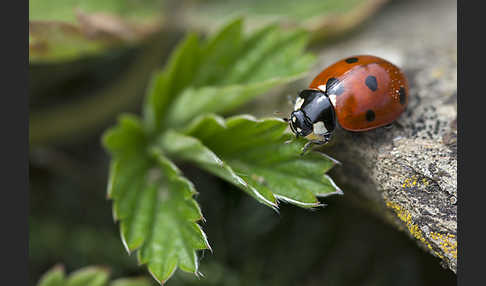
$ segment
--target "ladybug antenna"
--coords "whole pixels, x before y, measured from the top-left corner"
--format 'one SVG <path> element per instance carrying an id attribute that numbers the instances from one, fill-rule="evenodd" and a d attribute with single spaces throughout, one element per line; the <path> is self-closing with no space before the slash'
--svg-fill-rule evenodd
<path id="1" fill-rule="evenodd" d="M 278 111 L 274 111 L 273 114 L 276 116 L 281 117 L 279 115 L 283 114 L 282 113 Z M 285 122 L 289 122 L 289 119 L 285 117 L 281 119 L 285 121 Z"/>

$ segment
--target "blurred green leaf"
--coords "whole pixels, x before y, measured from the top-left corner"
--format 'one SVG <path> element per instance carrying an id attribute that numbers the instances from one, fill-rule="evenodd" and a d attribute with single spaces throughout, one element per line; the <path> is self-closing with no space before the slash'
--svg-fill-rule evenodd
<path id="1" fill-rule="evenodd" d="M 157 0 L 131 1 L 127 0 L 120 1 L 116 0 L 101 1 L 89 0 L 31 0 L 29 4 L 29 62 L 36 63 L 55 62 L 73 60 L 81 57 L 98 54 L 109 48 L 135 43 L 159 30 L 161 26 L 163 1 Z"/>
<path id="2" fill-rule="evenodd" d="M 203 1 L 197 2 L 190 8 L 195 9 L 202 9 L 210 13 L 200 16 L 209 19 L 213 14 L 225 13 L 229 14 L 244 13 L 250 16 L 261 15 L 285 16 L 295 20 L 306 20 L 313 17 L 325 14 L 350 11 L 353 7 L 367 1 L 365 0 L 305 0 L 297 2 L 289 0 L 269 0 L 265 1 L 249 0 L 243 2 L 238 0 L 233 0 L 225 1 L 218 0 L 214 1 Z"/>
<path id="3" fill-rule="evenodd" d="M 150 18 L 160 14 L 164 1 L 158 0 L 141 0 L 137 1 L 125 0 L 105 0 L 101 1 L 97 0 L 29 0 L 29 20 L 40 20 L 59 21 L 76 23 L 76 10 L 81 10 L 88 13 L 101 12 L 110 13 L 134 20 L 142 21 L 146 21 Z"/>
<path id="4" fill-rule="evenodd" d="M 55 266 L 50 270 L 43 275 L 39 281 L 37 285 L 40 286 L 64 286 L 64 270 L 62 266 Z"/>
<path id="5" fill-rule="evenodd" d="M 193 35 L 188 36 L 172 56 L 167 67 L 153 78 L 145 108 L 145 120 L 153 130 L 162 130 L 166 128 L 182 127 L 199 114 L 210 112 L 228 113 L 257 96 L 280 84 L 286 83 L 303 76 L 310 67 L 314 57 L 304 50 L 308 40 L 308 36 L 304 31 L 284 32 L 274 26 L 268 27 L 246 37 L 242 36 L 242 20 L 238 19 L 225 27 L 215 36 L 202 43 Z"/>
<path id="6" fill-rule="evenodd" d="M 67 60 L 87 55 L 95 54 L 110 45 L 106 42 L 87 39 L 85 35 L 75 26 L 66 23 L 58 22 L 31 22 L 29 26 L 29 62 L 47 62 Z"/>
<path id="7" fill-rule="evenodd" d="M 315 207 L 320 205 L 316 197 L 342 193 L 325 173 L 333 167 L 336 162 L 328 157 L 316 152 L 309 152 L 301 156 L 300 151 L 307 140 L 295 140 L 285 145 L 285 141 L 291 140 L 294 136 L 285 132 L 287 125 L 283 120 L 272 118 L 258 120 L 250 116 L 243 115 L 232 117 L 226 120 L 213 114 L 195 120 L 183 133 L 169 131 L 160 138 L 160 148 L 176 158 L 195 163 L 200 167 L 232 183 L 245 191 L 261 202 L 272 207 L 277 208 L 277 200 L 285 201 L 303 207 Z"/>
<path id="8" fill-rule="evenodd" d="M 104 145 L 111 153 L 113 158 L 108 191 L 108 196 L 114 201 L 113 212 L 115 219 L 120 222 L 120 229 L 123 242 L 128 252 L 138 249 L 138 258 L 141 264 L 147 264 L 149 270 L 156 279 L 162 283 L 168 279 L 178 267 L 185 271 L 197 274 L 198 266 L 196 250 L 208 249 L 209 245 L 203 232 L 196 221 L 203 219 L 199 206 L 192 197 L 196 192 L 191 182 L 181 176 L 180 171 L 160 152 L 147 152 L 145 133 L 139 121 L 134 117 L 126 116 L 121 118 L 118 126 L 108 131 L 104 137 Z"/>
<path id="9" fill-rule="evenodd" d="M 145 278 L 122 278 L 120 279 L 115 280 L 109 284 L 111 285 L 109 286 L 152 286 L 153 284 L 151 281 Z"/>
<path id="10" fill-rule="evenodd" d="M 65 277 L 63 266 L 56 266 L 44 274 L 39 281 L 38 286 L 102 286 L 107 285 L 109 274 L 109 270 L 103 267 L 93 266 L 82 268 L 72 273 L 67 277 Z M 145 278 L 120 278 L 110 283 L 109 286 L 152 286 L 151 282 Z"/>
<path id="11" fill-rule="evenodd" d="M 244 1 L 234 0 L 217 0 L 213 1 L 191 1 L 183 11 L 184 24 L 191 29 L 210 31 L 219 26 L 227 20 L 237 16 L 244 16 L 251 28 L 261 27 L 271 23 L 278 23 L 283 27 L 302 28 L 312 33 L 312 39 L 322 39 L 329 35 L 338 35 L 347 31 L 363 22 L 385 4 L 389 0 L 304 0 L 300 1 L 286 0 L 269 0 L 265 1 L 253 0 Z"/>
<path id="12" fill-rule="evenodd" d="M 29 0 L 29 20 L 40 20 L 59 21 L 75 23 L 77 19 L 76 16 L 76 10 L 81 10 L 87 13 L 101 12 L 110 13 L 134 20 L 142 21 L 146 21 L 152 17 L 159 15 L 165 1 L 161 0 L 140 0 L 136 1 L 130 0 L 106 0 L 102 1 L 96 0 Z"/>
<path id="13" fill-rule="evenodd" d="M 76 271 L 70 274 L 66 281 L 64 285 L 69 286 L 101 286 L 105 285 L 108 280 L 109 276 L 109 270 L 99 267 L 87 267 Z"/>

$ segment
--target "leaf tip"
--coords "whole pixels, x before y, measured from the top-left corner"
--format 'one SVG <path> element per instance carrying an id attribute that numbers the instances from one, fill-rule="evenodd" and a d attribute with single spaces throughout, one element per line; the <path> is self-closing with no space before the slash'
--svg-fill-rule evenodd
<path id="1" fill-rule="evenodd" d="M 320 205 L 320 204 L 317 200 L 317 202 L 308 203 L 300 201 L 295 200 L 281 195 L 275 195 L 275 197 L 279 200 L 286 202 L 302 207 L 306 208 L 310 208 L 319 207 Z"/>
<path id="2" fill-rule="evenodd" d="M 170 278 L 168 278 L 164 281 L 160 281 L 156 275 L 154 274 L 150 268 L 151 267 L 148 267 L 148 271 L 152 277 L 158 284 L 162 285 Z"/>
<path id="3" fill-rule="evenodd" d="M 131 255 L 132 252 L 124 236 L 122 231 L 120 231 L 120 235 L 122 243 L 124 247 L 128 254 L 129 255 Z"/>
<path id="4" fill-rule="evenodd" d="M 331 184 L 335 189 L 336 191 L 334 193 L 330 193 L 333 194 L 344 195 L 344 193 L 339 186 L 337 186 L 335 182 L 333 180 L 329 175 L 325 174 L 324 176 Z"/>
<path id="5" fill-rule="evenodd" d="M 278 204 L 275 199 L 277 197 L 274 195 L 272 195 L 272 199 L 275 201 L 271 201 L 264 197 L 258 190 L 251 186 L 246 183 L 242 178 L 238 176 L 239 180 L 243 181 L 245 183 L 245 187 L 249 187 L 251 191 L 255 194 L 256 198 L 265 204 L 271 207 L 275 210 L 278 210 Z"/>
<path id="6" fill-rule="evenodd" d="M 342 167 L 342 163 L 338 160 L 322 152 L 316 151 L 313 152 L 317 154 L 318 154 L 333 162 L 333 163 L 337 165 L 341 165 Z"/>
<path id="7" fill-rule="evenodd" d="M 178 266 L 177 264 L 174 264 L 173 267 L 166 277 L 160 279 L 150 266 L 147 267 L 148 271 L 153 278 L 158 283 L 161 285 L 164 285 L 174 274 Z"/>
<path id="8" fill-rule="evenodd" d="M 212 253 L 213 253 L 213 250 L 209 243 L 206 233 L 204 232 L 199 224 L 196 224 L 196 225 L 198 228 L 203 238 L 205 247 Z"/>

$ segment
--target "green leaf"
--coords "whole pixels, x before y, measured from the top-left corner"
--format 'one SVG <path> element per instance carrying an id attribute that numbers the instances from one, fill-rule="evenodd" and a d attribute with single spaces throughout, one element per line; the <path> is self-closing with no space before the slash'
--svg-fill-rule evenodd
<path id="1" fill-rule="evenodd" d="M 101 54 L 110 48 L 128 46 L 138 43 L 161 28 L 161 20 L 163 1 L 159 0 L 144 0 L 140 1 L 120 0 L 107 0 L 103 1 L 93 0 L 30 0 L 29 5 L 29 62 L 34 64 L 45 63 L 56 63 L 75 60 L 79 58 Z"/>
<path id="2" fill-rule="evenodd" d="M 115 280 L 109 284 L 111 285 L 109 286 L 152 286 L 153 284 L 151 281 L 145 278 L 122 278 L 120 279 Z"/>
<path id="3" fill-rule="evenodd" d="M 316 197 L 322 197 L 335 194 L 343 193 L 325 173 L 333 167 L 336 161 L 323 154 L 312 151 L 300 156 L 305 140 L 294 139 L 293 135 L 285 132 L 287 125 L 283 120 L 272 118 L 258 120 L 250 116 L 245 115 L 232 117 L 226 120 L 215 115 L 209 115 L 196 119 L 184 132 L 169 131 L 159 138 L 158 146 L 175 158 L 195 163 L 200 167 L 232 183 L 242 189 L 262 203 L 277 208 L 277 200 L 285 201 L 303 207 L 315 207 L 321 205 Z M 289 139 L 293 141 L 286 144 Z"/>
<path id="4" fill-rule="evenodd" d="M 144 111 L 145 120 L 152 130 L 159 131 L 169 128 L 181 128 L 199 114 L 212 112 L 227 113 L 234 110 L 248 101 L 278 85 L 284 84 L 303 76 L 309 69 L 314 57 L 304 51 L 309 37 L 304 31 L 285 32 L 273 26 L 258 31 L 249 36 L 244 36 L 242 30 L 242 20 L 238 19 L 225 26 L 220 32 L 208 40 L 201 42 L 193 35 L 188 36 L 179 46 L 173 54 L 166 68 L 155 76 L 150 87 Z"/>
<path id="5" fill-rule="evenodd" d="M 140 264 L 146 264 L 153 277 L 163 284 L 178 268 L 198 275 L 197 250 L 210 249 L 207 239 L 197 222 L 203 218 L 200 208 L 193 198 L 196 190 L 167 156 L 194 162 L 202 168 L 238 186 L 264 204 L 277 209 L 277 200 L 285 200 L 303 207 L 312 207 L 320 205 L 316 197 L 340 192 L 324 174 L 335 163 L 327 157 L 311 152 L 301 158 L 300 153 L 305 140 L 297 140 L 290 144 L 284 144 L 292 135 L 284 132 L 287 126 L 282 120 L 270 119 L 261 121 L 248 117 L 235 117 L 226 121 L 216 116 L 206 116 L 187 127 L 192 119 L 203 114 L 215 112 L 227 113 L 277 85 L 286 83 L 304 74 L 310 67 L 313 57 L 304 51 L 309 36 L 301 31 L 285 32 L 272 25 L 245 37 L 240 18 L 226 26 L 213 37 L 203 40 L 192 34 L 179 44 L 171 56 L 165 68 L 153 76 L 143 107 L 143 121 L 133 116 L 122 116 L 116 126 L 105 133 L 103 140 L 105 148 L 112 154 L 107 196 L 113 200 L 113 217 L 119 222 L 122 241 L 128 252 L 136 251 Z M 271 160 L 263 159 L 271 155 Z"/>
<path id="6" fill-rule="evenodd" d="M 67 277 L 65 277 L 64 268 L 61 266 L 55 266 L 41 277 L 37 285 L 40 286 L 102 286 L 107 285 L 109 274 L 109 270 L 105 268 L 97 266 L 91 266 L 80 269 L 72 273 Z M 138 278 L 121 278 L 115 280 L 108 285 L 112 286 L 149 286 L 153 285 L 148 279 L 142 277 Z"/>
<path id="7" fill-rule="evenodd" d="M 221 25 L 229 18 L 244 15 L 247 23 L 253 27 L 259 27 L 276 22 L 287 28 L 303 28 L 312 33 L 312 38 L 323 38 L 330 34 L 342 34 L 357 26 L 372 15 L 388 1 L 384 0 L 303 0 L 299 1 L 287 0 L 268 0 L 264 1 L 256 0 L 241 1 L 237 0 L 215 0 L 211 1 L 198 1 L 187 7 L 180 16 L 188 29 L 196 29 L 204 31 L 209 31 Z"/>
<path id="8" fill-rule="evenodd" d="M 55 266 L 55 267 L 44 274 L 39 281 L 37 285 L 40 286 L 63 286 L 64 284 L 64 270 L 62 266 Z"/>
<path id="9" fill-rule="evenodd" d="M 66 281 L 64 285 L 67 286 L 102 286 L 106 284 L 108 280 L 109 276 L 109 271 L 103 268 L 99 267 L 87 267 L 76 271 L 70 274 Z"/>
<path id="10" fill-rule="evenodd" d="M 99 41 L 87 38 L 78 27 L 67 23 L 59 22 L 40 22 L 36 21 L 29 24 L 29 62 L 36 63 L 59 61 L 67 60 L 89 55 L 93 55 L 110 46 L 110 43 L 105 41 Z"/>
<path id="11" fill-rule="evenodd" d="M 146 21 L 160 14 L 164 1 L 158 0 L 141 0 L 137 1 L 125 0 L 106 0 L 102 1 L 96 0 L 29 0 L 29 20 L 44 20 L 53 21 L 76 22 L 76 11 L 81 10 L 88 13 L 99 12 L 109 13 L 127 18 L 132 20 L 141 21 Z"/>
<path id="12" fill-rule="evenodd" d="M 165 157 L 162 152 L 147 148 L 147 138 L 140 121 L 133 117 L 121 117 L 118 125 L 107 132 L 104 138 L 104 145 L 111 153 L 113 157 L 110 173 L 108 195 L 113 201 L 113 217 L 120 222 L 120 229 L 122 240 L 128 252 L 138 250 L 138 258 L 141 264 L 147 264 L 149 271 L 161 284 L 170 277 L 178 267 L 187 272 L 198 273 L 198 263 L 196 251 L 210 248 L 204 233 L 196 222 L 203 219 L 201 211 L 193 196 L 196 192 L 192 183 L 183 177 L 177 167 Z"/>
<path id="13" fill-rule="evenodd" d="M 159 130 L 163 118 L 172 101 L 176 98 L 178 92 L 182 90 L 184 86 L 189 85 L 193 78 L 194 73 L 197 67 L 197 62 L 199 53 L 198 46 L 198 39 L 196 35 L 190 34 L 182 42 L 178 44 L 171 56 L 168 63 L 162 72 L 157 73 L 152 77 L 149 89 L 144 106 L 144 114 L 145 124 L 152 132 Z"/>

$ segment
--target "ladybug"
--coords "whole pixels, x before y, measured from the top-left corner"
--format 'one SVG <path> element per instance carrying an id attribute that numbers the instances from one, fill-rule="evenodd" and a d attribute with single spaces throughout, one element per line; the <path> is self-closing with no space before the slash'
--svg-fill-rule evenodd
<path id="1" fill-rule="evenodd" d="M 388 61 L 378 57 L 369 55 L 359 55 L 343 59 L 328 67 L 315 77 L 307 89 L 301 91 L 295 101 L 294 110 L 287 120 L 293 133 L 298 137 L 303 137 L 309 140 L 303 149 L 303 153 L 313 144 L 324 144 L 328 142 L 338 122 L 343 129 L 350 131 L 366 131 L 391 124 L 406 108 L 408 101 L 408 82 L 403 72 L 397 67 Z"/>

